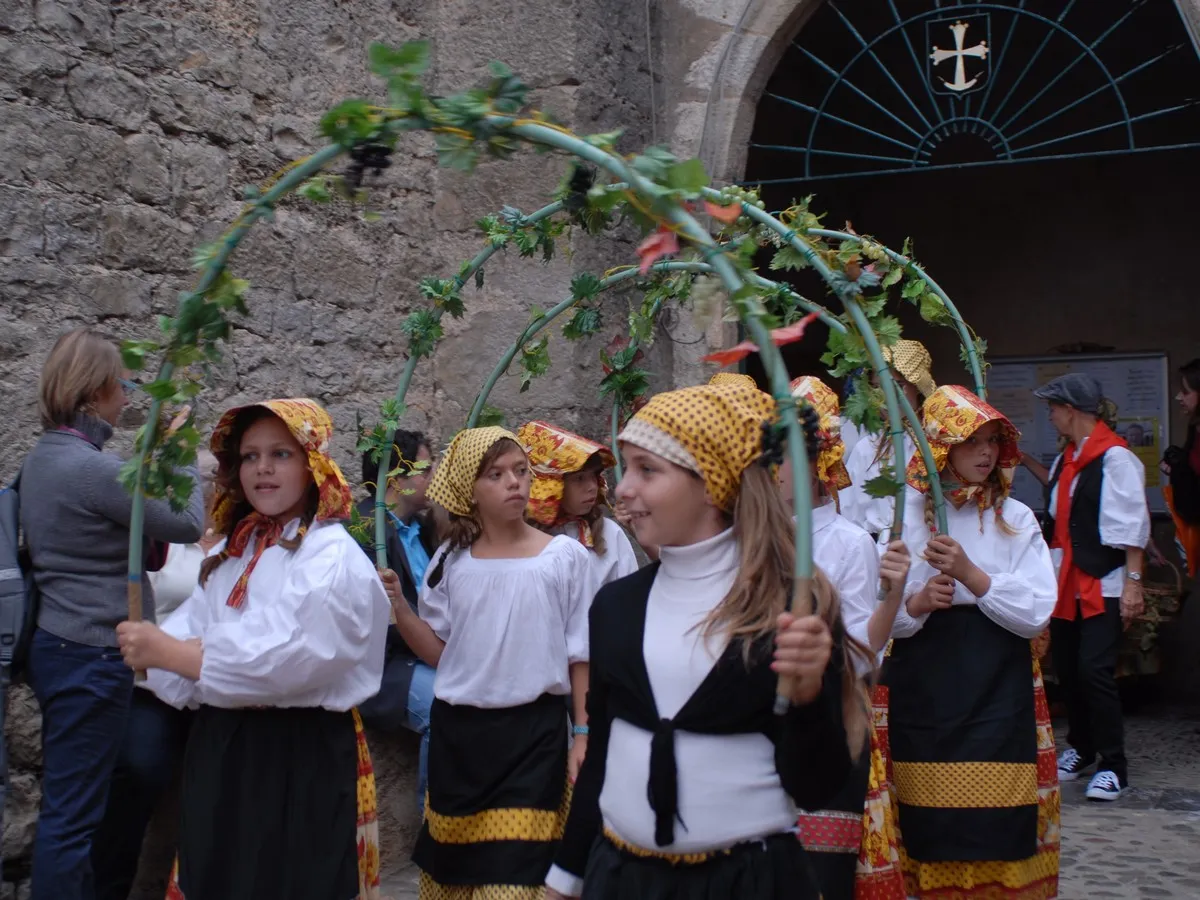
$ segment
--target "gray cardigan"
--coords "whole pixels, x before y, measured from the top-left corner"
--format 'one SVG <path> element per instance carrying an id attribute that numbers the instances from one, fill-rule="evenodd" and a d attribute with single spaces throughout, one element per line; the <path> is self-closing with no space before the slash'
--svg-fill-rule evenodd
<path id="1" fill-rule="evenodd" d="M 22 464 L 19 516 L 31 556 L 35 582 L 41 594 L 38 627 L 58 637 L 96 647 L 116 647 L 115 626 L 127 618 L 127 565 L 132 496 L 117 482 L 122 458 L 100 450 L 113 431 L 103 420 L 81 415 L 72 426 L 87 438 L 65 431 L 46 431 Z M 147 500 L 145 507 L 144 530 L 146 538 L 172 543 L 191 543 L 200 539 L 205 519 L 202 487 L 195 468 L 189 470 L 195 485 L 186 510 L 174 513 L 165 500 Z M 143 582 L 144 617 L 154 622 L 154 598 L 148 581 Z"/>

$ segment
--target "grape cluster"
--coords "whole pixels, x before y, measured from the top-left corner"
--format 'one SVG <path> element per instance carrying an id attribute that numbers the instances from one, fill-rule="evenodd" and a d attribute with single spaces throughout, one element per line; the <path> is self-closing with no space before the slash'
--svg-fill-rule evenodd
<path id="1" fill-rule="evenodd" d="M 744 188 L 738 185 L 730 185 L 722 188 L 720 192 L 722 196 L 734 201 L 748 204 L 761 210 L 765 210 L 765 204 L 759 197 L 757 189 L 750 189 Z"/>
<path id="2" fill-rule="evenodd" d="M 564 208 L 571 211 L 578 211 L 586 208 L 588 193 L 594 184 L 597 175 L 596 169 L 575 162 L 567 183 L 567 190 L 563 200 Z"/>
<path id="3" fill-rule="evenodd" d="M 375 176 L 380 176 L 386 168 L 390 167 L 392 149 L 382 144 L 369 143 L 355 145 L 350 151 L 351 162 L 345 177 L 347 183 L 352 190 L 356 190 L 361 186 L 364 174 L 368 170 L 372 170 Z"/>

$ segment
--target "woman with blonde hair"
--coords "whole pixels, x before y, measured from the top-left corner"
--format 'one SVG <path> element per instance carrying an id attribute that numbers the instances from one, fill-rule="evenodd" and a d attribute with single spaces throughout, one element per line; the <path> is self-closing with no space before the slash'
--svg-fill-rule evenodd
<path id="1" fill-rule="evenodd" d="M 659 562 L 600 589 L 590 615 L 591 674 L 588 710 L 592 742 L 576 787 L 564 842 L 547 881 L 547 897 L 579 896 L 599 900 L 633 898 L 813 900 L 820 894 L 795 833 L 797 807 L 820 808 L 842 782 L 867 728 L 864 697 L 855 679 L 835 594 L 821 575 L 815 576 L 815 615 L 785 613 L 793 578 L 794 527 L 774 481 L 778 444 L 770 439 L 776 414 L 772 399 L 748 384 L 717 383 L 657 394 L 631 419 L 619 437 L 627 469 L 616 491 L 630 514 L 638 540 L 661 548 Z M 790 709 L 781 717 L 772 712 L 779 675 L 794 678 Z"/>
<path id="2" fill-rule="evenodd" d="M 96 332 L 82 328 L 61 335 L 45 361 L 39 384 L 39 406 L 44 432 L 21 466 L 20 515 L 40 604 L 28 662 L 28 678 L 42 710 L 44 772 L 41 807 L 33 853 L 32 896 L 36 900 L 91 900 L 95 893 L 91 857 L 93 837 L 105 811 L 110 781 L 125 734 L 133 687 L 133 673 L 122 663 L 115 628 L 128 614 L 127 585 L 132 495 L 118 482 L 123 459 L 103 450 L 126 404 L 130 387 L 116 346 Z M 200 539 L 203 519 L 202 488 L 196 470 L 185 470 L 195 481 L 185 509 L 176 513 L 165 499 L 146 501 L 144 529 L 149 557 L 150 542 L 185 543 Z M 143 594 L 144 612 L 151 621 L 155 615 L 155 593 L 148 585 Z"/>
<path id="3" fill-rule="evenodd" d="M 845 517 L 871 534 L 876 535 L 891 526 L 894 512 L 895 497 L 872 497 L 867 490 L 867 485 L 881 474 L 885 466 L 890 468 L 897 481 L 902 481 L 902 472 L 892 461 L 893 443 L 884 415 L 884 429 L 878 434 L 856 443 L 846 462 L 851 484 L 842 494 L 841 511 Z M 937 387 L 931 373 L 932 359 L 927 349 L 917 341 L 903 339 L 883 349 L 883 354 L 899 387 L 914 410 L 919 413 L 925 400 Z M 915 441 L 909 433 L 911 426 L 906 420 L 904 424 L 904 465 L 915 450 Z"/>

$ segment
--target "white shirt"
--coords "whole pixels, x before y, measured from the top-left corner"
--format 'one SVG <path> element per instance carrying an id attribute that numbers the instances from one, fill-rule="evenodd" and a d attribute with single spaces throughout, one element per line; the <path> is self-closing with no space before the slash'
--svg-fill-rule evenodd
<path id="1" fill-rule="evenodd" d="M 598 803 L 606 826 L 627 842 L 671 853 L 687 853 L 722 848 L 794 828 L 798 811 L 782 785 L 775 765 L 775 746 L 765 734 L 711 735 L 677 731 L 674 737 L 678 778 L 678 814 L 687 827 L 676 827 L 674 843 L 661 848 L 655 844 L 655 817 L 647 796 L 652 734 L 619 718 L 612 722 L 607 758 L 607 773 Z M 661 564 L 649 594 L 642 651 L 659 716 L 672 719 L 693 695 L 726 647 L 727 639 L 704 641 L 698 625 L 732 588 L 740 557 L 732 530 L 688 547 L 662 547 L 660 553 Z"/>
<path id="2" fill-rule="evenodd" d="M 1022 637 L 1032 639 L 1040 634 L 1048 623 L 1057 601 L 1057 581 L 1050 553 L 1033 512 L 1024 504 L 1009 496 L 1002 507 L 1003 519 L 1017 534 L 1009 535 L 998 529 L 993 509 L 984 510 L 981 522 L 979 507 L 970 501 L 958 510 L 951 503 L 946 504 L 948 535 L 959 543 L 972 562 L 991 577 L 991 584 L 986 594 L 978 598 L 963 584 L 955 582 L 953 605 L 975 605 L 996 624 Z M 904 537 L 912 555 L 912 563 L 905 587 L 905 600 L 919 592 L 938 572 L 923 558 L 931 535 L 924 518 L 925 495 L 908 485 L 905 492 Z M 902 603 L 892 630 L 893 638 L 906 638 L 918 633 L 932 612 L 913 619 Z M 880 534 L 879 548 L 886 548 L 888 535 Z"/>
<path id="3" fill-rule="evenodd" d="M 170 544 L 164 566 L 159 571 L 146 573 L 154 594 L 156 613 L 161 621 L 191 596 L 198 584 L 199 571 L 206 554 L 200 544 Z"/>
<path id="4" fill-rule="evenodd" d="M 844 456 L 847 460 L 857 445 L 857 444 L 865 438 L 870 436 L 870 432 L 861 426 L 856 424 L 848 418 L 842 417 L 840 428 L 840 432 L 844 446 Z"/>
<path id="5" fill-rule="evenodd" d="M 1114 548 L 1144 548 L 1149 541 L 1151 524 L 1145 493 L 1145 471 L 1142 461 L 1128 448 L 1116 446 L 1108 449 L 1102 457 L 1102 477 L 1099 519 L 1099 537 L 1102 545 Z M 1108 599 L 1122 596 L 1125 578 L 1125 567 L 1121 566 L 1101 579 L 1101 594 Z M 1058 485 L 1056 483 L 1049 496 L 1049 510 L 1052 514 L 1057 508 Z M 1056 570 L 1061 564 L 1062 550 L 1056 549 L 1051 551 Z M 1058 455 L 1051 468 L 1051 478 L 1062 466 L 1062 456 Z M 1071 497 L 1078 483 L 1077 478 L 1071 486 Z M 1087 438 L 1076 447 L 1081 452 Z"/>
<path id="6" fill-rule="evenodd" d="M 639 567 L 637 558 L 630 540 L 619 524 L 611 518 L 605 517 L 599 520 L 598 527 L 602 532 L 605 548 L 603 554 L 589 550 L 589 557 L 593 572 L 593 584 L 595 590 L 611 582 L 637 571 Z M 577 526 L 570 524 L 550 528 L 550 533 L 575 538 L 577 533 Z"/>
<path id="7" fill-rule="evenodd" d="M 164 631 L 179 639 L 202 638 L 203 662 L 198 682 L 161 670 L 149 670 L 148 685 L 159 698 L 177 708 L 202 704 L 224 708 L 254 706 L 317 707 L 345 712 L 375 695 L 380 688 L 390 607 L 381 582 L 366 556 L 340 522 L 314 523 L 294 552 L 277 545 L 265 550 L 250 576 L 246 598 L 240 608 L 229 607 L 226 600 L 254 554 L 253 539 L 242 556 L 224 561 L 162 625 Z M 300 524 L 297 518 L 284 529 L 285 536 L 294 537 Z"/>
<path id="8" fill-rule="evenodd" d="M 868 648 L 870 644 L 867 628 L 870 617 L 878 606 L 879 574 L 879 557 L 875 542 L 869 534 L 838 513 L 831 502 L 812 510 L 813 546 L 814 562 L 830 580 L 839 593 L 843 623 L 848 634 Z M 855 668 L 861 678 L 871 671 L 869 662 L 855 655 Z M 877 660 L 882 661 L 882 650 Z"/>
<path id="9" fill-rule="evenodd" d="M 866 494 L 865 485 L 880 475 L 883 463 L 890 465 L 893 454 L 891 438 L 887 436 L 868 436 L 856 444 L 846 463 L 852 485 L 839 492 L 840 512 L 851 522 L 874 535 L 890 528 L 893 519 L 895 498 L 891 497 L 876 498 Z M 904 478 L 904 469 L 915 450 L 915 443 L 906 431 L 904 435 L 905 461 L 895 474 L 899 480 Z M 877 450 L 880 440 L 886 440 L 887 446 L 881 460 L 876 460 Z"/>
<path id="10" fill-rule="evenodd" d="M 504 708 L 530 703 L 546 693 L 564 695 L 571 693 L 569 665 L 588 661 L 588 613 L 596 592 L 591 554 L 577 539 L 556 535 L 537 557 L 482 560 L 471 555 L 470 548 L 450 552 L 437 587 L 430 587 L 427 581 L 447 547 L 444 543 L 431 562 L 419 602 L 419 614 L 445 644 L 435 677 L 433 695 L 447 703 L 485 708 Z"/>

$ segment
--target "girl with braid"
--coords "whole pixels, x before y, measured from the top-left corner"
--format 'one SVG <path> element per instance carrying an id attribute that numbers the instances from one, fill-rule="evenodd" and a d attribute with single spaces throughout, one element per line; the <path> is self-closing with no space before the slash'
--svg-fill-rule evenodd
<path id="1" fill-rule="evenodd" d="M 214 431 L 210 447 L 218 462 L 212 521 L 214 529 L 229 536 L 202 563 L 199 588 L 159 628 L 147 622 L 124 622 L 117 628 L 122 651 L 130 668 L 148 670 L 148 686 L 167 704 L 197 708 L 184 762 L 177 869 L 166 895 L 173 900 L 376 900 L 379 895 L 378 829 L 371 762 L 356 707 L 379 691 L 390 607 L 379 575 L 341 523 L 351 514 L 351 490 L 329 452 L 333 424 L 324 409 L 309 399 L 269 400 L 226 412 Z"/>
<path id="2" fill-rule="evenodd" d="M 659 562 L 601 588 L 590 613 L 589 750 L 576 786 L 566 833 L 546 886 L 549 900 L 579 896 L 589 900 L 816 900 L 820 892 L 794 830 L 798 808 L 820 808 L 843 781 L 867 731 L 866 707 L 840 620 L 836 595 L 822 575 L 814 579 L 815 614 L 784 612 L 793 579 L 794 528 L 774 481 L 780 443 L 774 439 L 775 404 L 770 397 L 745 382 L 728 380 L 657 395 L 632 417 L 619 437 L 626 468 L 616 494 L 623 500 L 639 542 L 660 548 Z M 778 674 L 794 678 L 785 715 L 773 714 Z"/>
<path id="3" fill-rule="evenodd" d="M 1030 644 L 1046 625 L 1057 601 L 1057 582 L 1049 550 L 1031 509 L 1009 496 L 1013 472 L 1020 461 L 1017 430 L 1002 414 L 961 386 L 942 386 L 925 401 L 923 423 L 938 470 L 928 474 L 922 457 L 915 453 L 908 465 L 903 536 L 914 554 L 882 679 L 886 692 L 876 703 L 884 707 L 891 780 L 898 803 L 901 857 L 909 895 L 918 898 L 1012 898 L 1044 900 L 1058 896 L 1059 800 L 1053 738 L 1039 668 Z M 929 479 L 939 478 L 946 498 L 947 532 L 938 533 Z"/>

